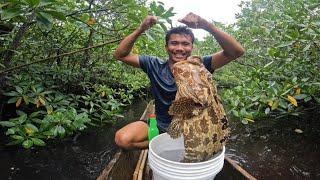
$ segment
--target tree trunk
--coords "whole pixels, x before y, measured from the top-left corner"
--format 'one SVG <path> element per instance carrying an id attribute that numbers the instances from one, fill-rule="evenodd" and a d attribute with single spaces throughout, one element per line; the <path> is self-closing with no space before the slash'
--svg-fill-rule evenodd
<path id="1" fill-rule="evenodd" d="M 3 58 L 5 67 L 9 68 L 12 59 L 14 55 L 14 53 L 18 48 L 20 45 L 22 39 L 29 27 L 33 24 L 32 21 L 34 20 L 35 16 L 35 12 L 33 11 L 31 15 L 27 18 L 27 20 L 19 29 L 17 33 L 9 47 L 4 53 Z"/>
<path id="2" fill-rule="evenodd" d="M 82 61 L 81 66 L 82 68 L 86 68 L 88 66 L 90 59 L 90 49 L 86 49 L 84 52 L 84 59 Z M 90 31 L 87 43 L 86 42 L 85 48 L 87 48 L 91 46 L 92 46 L 93 42 L 92 40 L 94 32 L 93 28 L 92 30 L 91 28 Z"/>

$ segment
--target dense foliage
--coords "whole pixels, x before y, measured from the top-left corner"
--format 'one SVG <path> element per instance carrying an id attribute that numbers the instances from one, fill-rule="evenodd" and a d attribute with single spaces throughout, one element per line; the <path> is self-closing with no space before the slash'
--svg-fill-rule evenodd
<path id="1" fill-rule="evenodd" d="M 307 108 L 320 104 L 320 76 L 319 72 L 320 66 L 320 3 L 316 0 L 297 0 L 293 1 L 285 0 L 276 0 L 271 2 L 264 0 L 255 0 L 241 3 L 242 11 L 237 17 L 237 22 L 233 25 L 224 28 L 231 33 L 245 46 L 246 52 L 245 56 L 236 62 L 230 64 L 217 73 L 216 79 L 220 85 L 230 87 L 222 93 L 222 98 L 228 106 L 233 115 L 241 118 L 243 123 L 253 122 L 256 119 L 268 116 L 273 116 L 277 118 L 289 115 L 300 115 Z M 205 42 L 201 43 L 201 49 L 208 51 L 213 44 L 212 39 L 208 38 Z"/>

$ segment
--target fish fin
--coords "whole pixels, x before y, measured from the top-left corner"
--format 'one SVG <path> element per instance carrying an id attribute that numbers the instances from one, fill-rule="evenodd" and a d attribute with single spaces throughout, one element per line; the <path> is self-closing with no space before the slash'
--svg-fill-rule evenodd
<path id="1" fill-rule="evenodd" d="M 194 100 L 191 98 L 190 98 L 183 97 L 178 100 L 173 101 L 173 102 L 169 109 L 169 114 L 172 115 L 183 114 L 187 114 L 191 112 L 192 112 L 193 103 L 194 104 L 195 104 Z"/>
<path id="2" fill-rule="evenodd" d="M 181 121 L 177 120 L 173 120 L 169 126 L 168 129 L 167 133 L 169 134 L 171 138 L 175 139 L 180 137 L 182 133 L 182 127 L 183 129 Z"/>

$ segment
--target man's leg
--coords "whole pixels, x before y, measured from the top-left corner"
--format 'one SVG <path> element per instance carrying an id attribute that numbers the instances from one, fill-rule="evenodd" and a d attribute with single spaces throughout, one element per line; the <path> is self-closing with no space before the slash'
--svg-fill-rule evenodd
<path id="1" fill-rule="evenodd" d="M 143 149 L 148 147 L 148 124 L 142 121 L 136 121 L 125 126 L 116 132 L 115 137 L 115 141 L 118 146 L 125 149 Z"/>

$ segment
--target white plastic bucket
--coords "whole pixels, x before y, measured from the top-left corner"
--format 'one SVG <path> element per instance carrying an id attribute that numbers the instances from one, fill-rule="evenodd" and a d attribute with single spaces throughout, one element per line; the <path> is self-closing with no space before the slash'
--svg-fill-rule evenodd
<path id="1" fill-rule="evenodd" d="M 173 151 L 178 152 L 176 156 L 183 156 L 184 152 L 184 144 L 183 137 L 176 139 L 172 139 L 167 133 L 163 133 L 156 137 L 150 142 L 149 147 L 148 159 L 149 165 L 153 172 L 153 179 L 156 180 L 210 180 L 214 179 L 216 175 L 222 170 L 224 163 L 225 147 L 211 159 L 207 161 L 196 163 L 183 163 L 176 161 L 174 161 L 164 158 L 163 152 Z"/>

